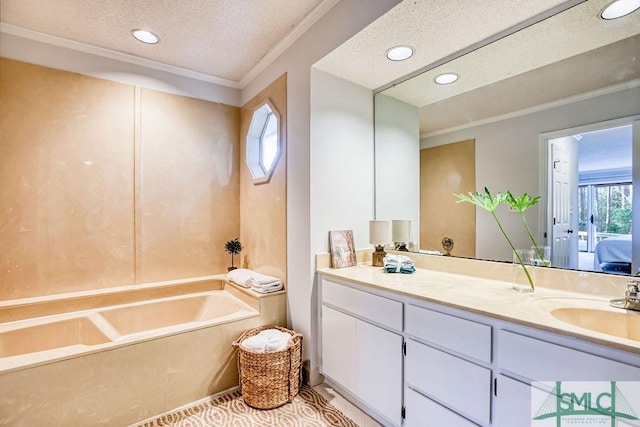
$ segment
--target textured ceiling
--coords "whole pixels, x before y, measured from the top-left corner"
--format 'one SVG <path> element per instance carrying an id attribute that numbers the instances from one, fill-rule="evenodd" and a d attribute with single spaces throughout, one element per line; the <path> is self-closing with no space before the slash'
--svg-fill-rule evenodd
<path id="1" fill-rule="evenodd" d="M 461 10 L 450 8 L 451 2 L 436 0 L 404 1 L 321 60 L 316 66 L 325 71 L 373 89 L 388 87 L 382 93 L 420 108 L 420 134 L 424 137 L 524 110 L 582 94 L 640 79 L 640 11 L 616 20 L 606 21 L 599 18 L 599 13 L 610 0 L 597 0 L 565 2 L 541 1 L 481 1 L 486 11 L 478 13 L 479 2 L 471 1 Z M 389 62 L 384 56 L 386 49 L 396 44 L 409 44 L 416 48 L 416 54 L 405 62 Z M 468 46 L 516 25 L 523 20 L 538 22 L 472 51 Z M 461 77 L 455 84 L 444 86 L 434 84 L 433 77 L 445 72 L 455 72 Z M 460 51 L 470 52 L 436 67 L 444 58 L 453 57 Z M 551 9 L 543 19 L 527 19 Z M 487 13 L 492 7 L 500 13 Z M 450 19 L 459 24 L 452 27 Z"/>
<path id="2" fill-rule="evenodd" d="M 306 19 L 317 18 L 336 2 L 336 0 L 81 0 L 1 0 L 0 5 L 0 17 L 2 22 L 26 29 L 183 68 L 228 81 L 230 86 L 242 80 L 268 53 L 272 51 Z M 129 33 L 134 28 L 149 29 L 160 37 L 160 43 L 156 45 L 146 45 L 135 40 Z"/>
<path id="3" fill-rule="evenodd" d="M 580 1 L 550 0 L 470 0 L 462 1 L 440 0 L 404 0 L 388 12 L 315 64 L 317 68 L 371 89 L 376 89 L 413 72 L 445 58 L 472 45 L 558 7 L 567 7 Z M 385 51 L 396 45 L 409 45 L 415 49 L 414 55 L 406 61 L 394 62 L 386 59 Z"/>
<path id="4" fill-rule="evenodd" d="M 420 133 L 423 137 L 486 120 L 492 119 L 516 112 L 527 110 L 535 106 L 545 105 L 587 93 L 593 93 L 622 83 L 640 79 L 640 61 L 638 57 L 640 42 L 640 36 L 637 35 L 626 39 L 493 83 L 483 86 L 424 105 L 420 109 Z M 403 83 L 405 91 L 412 87 L 414 91 L 430 92 L 439 90 L 432 80 L 425 83 L 418 80 Z M 471 62 L 464 71 L 474 70 Z"/>
<path id="5" fill-rule="evenodd" d="M 417 106 L 422 106 L 518 75 L 610 44 L 617 41 L 637 34 L 640 30 L 640 13 L 636 13 L 619 20 L 607 21 L 598 18 L 598 12 L 611 0 L 590 0 L 504 38 L 413 78 L 410 83 L 397 85 L 384 93 Z M 451 72 L 459 74 L 460 78 L 455 84 L 444 86 L 436 85 L 433 80 L 437 75 L 444 72 Z M 596 73 L 602 72 L 602 68 L 609 72 L 608 60 L 598 65 L 594 60 L 593 65 L 598 70 L 590 70 Z M 573 73 L 577 68 L 569 68 L 564 72 Z M 636 54 L 640 51 L 640 47 L 636 46 Z M 633 50 L 633 45 L 629 43 L 628 48 Z"/>

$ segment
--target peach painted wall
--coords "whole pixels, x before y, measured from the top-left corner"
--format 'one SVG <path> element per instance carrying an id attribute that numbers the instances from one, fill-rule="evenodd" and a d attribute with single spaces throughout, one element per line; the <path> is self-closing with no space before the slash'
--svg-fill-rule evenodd
<path id="1" fill-rule="evenodd" d="M 0 300 L 31 297 L 219 273 L 225 271 L 226 261 L 223 242 L 239 234 L 238 108 L 155 91 L 7 59 L 0 57 Z"/>
<path id="2" fill-rule="evenodd" d="M 136 230 L 138 258 L 138 282 L 142 283 L 206 275 L 226 272 L 228 254 L 224 250 L 224 243 L 239 235 L 239 108 L 151 90 L 141 89 L 141 138 L 139 162 L 140 190 L 137 195 L 140 208 L 140 223 Z"/>
<path id="3" fill-rule="evenodd" d="M 243 247 L 241 267 L 256 269 L 261 272 L 281 278 L 286 282 L 286 263 L 287 245 L 286 222 L 286 175 L 287 153 L 286 121 L 287 101 L 287 78 L 285 73 L 244 105 L 241 110 L 240 143 L 240 184 L 241 240 Z M 246 137 L 254 110 L 262 106 L 268 99 L 280 116 L 279 128 L 281 153 L 270 181 L 262 184 L 254 184 L 252 176 L 246 162 Z"/>
<path id="4" fill-rule="evenodd" d="M 476 241 L 475 223 L 476 207 L 468 203 L 457 203 L 453 193 L 460 193 L 465 194 L 475 190 L 475 140 L 469 140 L 420 150 L 420 190 L 421 194 L 420 223 L 420 249 L 437 250 L 444 252 L 441 241 L 446 235 L 454 239 L 454 247 L 450 254 L 461 257 L 474 257 Z"/>

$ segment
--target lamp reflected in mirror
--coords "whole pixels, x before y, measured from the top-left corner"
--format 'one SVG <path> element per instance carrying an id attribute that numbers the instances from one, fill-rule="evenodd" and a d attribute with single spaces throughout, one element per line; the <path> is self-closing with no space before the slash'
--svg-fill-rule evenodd
<path id="1" fill-rule="evenodd" d="M 390 240 L 390 222 L 383 220 L 371 220 L 369 223 L 369 243 L 375 245 L 375 250 L 372 255 L 372 266 L 377 267 L 383 267 L 383 260 L 386 254 L 384 247 Z"/>
<path id="2" fill-rule="evenodd" d="M 398 251 L 409 251 L 409 248 L 407 246 L 411 241 L 411 220 L 392 220 L 392 239 L 395 245 L 395 249 Z"/>

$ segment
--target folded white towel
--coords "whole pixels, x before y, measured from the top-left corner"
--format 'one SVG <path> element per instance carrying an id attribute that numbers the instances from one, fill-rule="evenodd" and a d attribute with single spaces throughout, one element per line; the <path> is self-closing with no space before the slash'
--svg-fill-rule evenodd
<path id="1" fill-rule="evenodd" d="M 387 254 L 383 260 L 385 266 L 413 266 L 415 262 L 410 258 L 408 256 L 400 255 Z"/>
<path id="2" fill-rule="evenodd" d="M 245 339 L 239 344 L 244 348 L 251 351 L 261 352 L 282 350 L 287 348 L 291 335 L 289 333 L 275 329 L 268 329 L 262 331 L 256 335 Z"/>
<path id="3" fill-rule="evenodd" d="M 443 255 L 440 251 L 436 250 L 427 250 L 421 249 L 417 252 L 424 254 L 435 255 Z"/>
<path id="4" fill-rule="evenodd" d="M 275 292 L 280 290 L 283 289 L 283 283 L 280 281 L 271 284 L 265 285 L 252 285 L 251 288 L 254 291 L 260 293 L 266 293 Z"/>
<path id="5" fill-rule="evenodd" d="M 256 291 L 261 293 L 272 292 L 282 289 L 283 285 L 282 281 L 276 277 L 264 275 L 249 269 L 236 269 L 227 273 L 227 279 L 245 288 L 251 288 Z"/>
<path id="6" fill-rule="evenodd" d="M 270 276 L 263 275 L 258 273 L 254 273 L 248 281 L 249 286 L 263 286 L 281 283 L 280 279 Z"/>
<path id="7" fill-rule="evenodd" d="M 267 329 L 258 333 L 257 336 L 260 336 L 266 338 L 267 340 L 281 335 L 283 332 L 277 329 Z"/>
<path id="8" fill-rule="evenodd" d="M 291 337 L 289 334 L 284 334 L 285 336 L 280 336 L 271 339 L 267 342 L 266 347 L 266 351 L 277 351 L 282 350 L 287 348 L 289 341 Z"/>
<path id="9" fill-rule="evenodd" d="M 257 273 L 249 269 L 235 269 L 227 272 L 227 279 L 243 287 L 249 288 L 251 285 L 247 282 Z"/>
<path id="10" fill-rule="evenodd" d="M 414 262 L 409 256 L 388 254 L 384 257 L 383 262 L 384 268 L 388 271 L 394 270 L 396 272 L 412 272 L 415 270 L 414 266 Z"/>
<path id="11" fill-rule="evenodd" d="M 247 338 L 241 342 L 241 346 L 246 349 L 251 351 L 262 352 L 266 351 L 267 341 L 268 343 L 268 338 L 263 336 L 256 335 Z"/>

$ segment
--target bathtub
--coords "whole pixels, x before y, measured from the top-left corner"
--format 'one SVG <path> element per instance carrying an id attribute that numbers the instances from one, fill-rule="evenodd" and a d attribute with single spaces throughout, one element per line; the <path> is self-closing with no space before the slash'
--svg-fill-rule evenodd
<path id="1" fill-rule="evenodd" d="M 97 292 L 0 303 L 0 425 L 127 425 L 237 386 L 235 354 L 231 344 L 245 330 L 268 324 L 286 326 L 286 305 L 284 292 L 261 295 L 226 282 L 223 276 L 210 276 L 187 281 L 176 281 Z"/>

